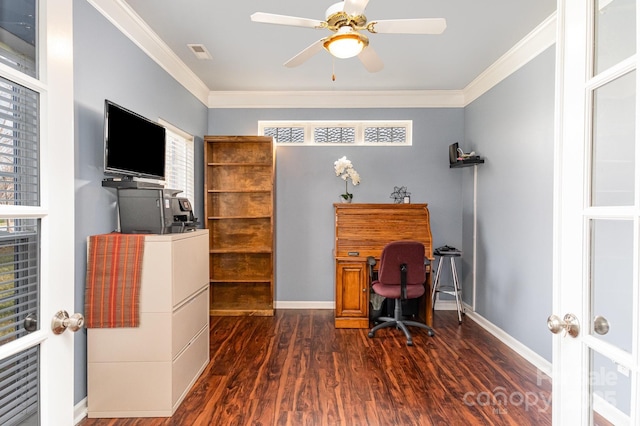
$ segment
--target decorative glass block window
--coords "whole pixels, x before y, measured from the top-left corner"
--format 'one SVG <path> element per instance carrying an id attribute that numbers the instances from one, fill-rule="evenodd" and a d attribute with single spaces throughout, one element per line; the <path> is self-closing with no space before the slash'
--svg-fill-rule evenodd
<path id="1" fill-rule="evenodd" d="M 264 132 L 263 136 L 270 136 L 281 143 L 292 144 L 303 144 L 305 131 L 304 127 L 267 127 L 263 129 Z"/>
<path id="2" fill-rule="evenodd" d="M 316 127 L 314 130 L 314 139 L 315 143 L 324 143 L 347 144 L 351 144 L 355 143 L 355 127 Z"/>
<path id="3" fill-rule="evenodd" d="M 285 146 L 291 145 L 328 146 L 350 145 L 363 146 L 412 146 L 412 120 L 400 121 L 310 121 L 306 122 L 298 121 L 258 121 L 258 134 L 273 137 L 277 145 Z"/>
<path id="4" fill-rule="evenodd" d="M 404 144 L 407 138 L 406 132 L 406 128 L 402 127 L 365 127 L 365 142 L 374 144 L 381 143 L 393 143 Z"/>

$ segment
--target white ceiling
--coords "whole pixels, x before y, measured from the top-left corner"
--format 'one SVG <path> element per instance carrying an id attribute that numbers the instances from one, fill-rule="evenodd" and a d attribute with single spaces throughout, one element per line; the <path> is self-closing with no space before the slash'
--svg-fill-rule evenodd
<path id="1" fill-rule="evenodd" d="M 556 0 L 370 0 L 364 13 L 368 19 L 443 18 L 447 19 L 447 29 L 440 35 L 367 34 L 373 47 L 384 63 L 384 69 L 376 73 L 368 73 L 357 58 L 334 60 L 326 51 L 322 51 L 297 68 L 284 68 L 283 63 L 317 40 L 330 34 L 329 30 L 313 29 L 251 22 L 250 15 L 256 11 L 324 20 L 326 8 L 336 1 L 266 0 L 224 1 L 208 0 L 123 0 L 211 91 L 336 91 L 461 90 L 553 13 L 556 8 Z M 214 57 L 210 60 L 198 60 L 186 44 L 203 44 Z M 330 78 L 335 71 L 336 81 Z"/>

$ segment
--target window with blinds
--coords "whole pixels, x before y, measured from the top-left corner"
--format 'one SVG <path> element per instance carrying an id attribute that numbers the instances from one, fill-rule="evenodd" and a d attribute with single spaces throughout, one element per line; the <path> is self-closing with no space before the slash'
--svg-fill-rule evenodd
<path id="1" fill-rule="evenodd" d="M 39 424 L 40 374 L 40 347 L 37 343 L 26 349 L 21 348 L 18 340 L 30 333 L 40 329 L 38 318 L 40 307 L 40 219 L 13 217 L 11 212 L 24 206 L 36 207 L 41 205 L 40 182 L 40 98 L 38 92 L 16 83 L 4 73 L 0 76 L 0 206 L 3 210 L 3 215 L 0 219 L 0 345 L 6 355 L 0 361 L 0 425 L 16 425 Z M 31 77 L 38 78 L 37 47 L 38 2 L 34 0 L 0 1 L 0 63 Z"/>
<path id="2" fill-rule="evenodd" d="M 39 270 L 40 266 L 39 255 L 39 229 L 37 219 L 5 219 L 0 219 L 0 346 L 4 345 L 24 336 L 38 328 L 37 315 L 39 311 Z M 14 424 L 7 421 L 31 416 L 37 410 L 38 377 L 37 346 L 0 361 L 0 424 Z M 27 328 L 31 320 L 34 328 Z"/>
<path id="3" fill-rule="evenodd" d="M 34 425 L 39 424 L 37 418 L 38 409 L 40 372 L 39 367 L 39 346 L 35 346 L 7 358 L 0 360 L 0 424 L 4 426 L 23 425 L 29 424 Z"/>
<path id="4" fill-rule="evenodd" d="M 332 146 L 345 145 L 368 146 L 412 146 L 412 120 L 402 120 L 400 121 L 310 121 L 306 122 L 298 121 L 258 121 L 258 134 L 265 136 L 272 136 L 277 145 L 314 146 Z"/>
<path id="5" fill-rule="evenodd" d="M 194 200 L 194 142 L 193 137 L 184 135 L 173 129 L 165 123 L 161 123 L 166 127 L 166 154 L 165 177 L 165 187 L 171 189 L 184 191 L 177 196 L 189 198 L 193 206 Z"/>
<path id="6" fill-rule="evenodd" d="M 39 94 L 31 90 L 0 77 L 0 204 L 6 205 L 35 206 L 39 205 L 39 128 L 38 124 L 39 110 Z"/>

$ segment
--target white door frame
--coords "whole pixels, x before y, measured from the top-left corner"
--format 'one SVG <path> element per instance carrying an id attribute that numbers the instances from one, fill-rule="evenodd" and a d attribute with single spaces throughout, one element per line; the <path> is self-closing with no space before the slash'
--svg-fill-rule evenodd
<path id="1" fill-rule="evenodd" d="M 74 162 L 73 51 L 73 0 L 38 0 L 38 58 L 39 78 L 33 78 L 0 64 L 0 73 L 9 80 L 39 92 L 40 206 L 31 207 L 19 206 L 0 206 L 0 217 L 17 218 L 35 218 L 41 220 L 40 243 L 40 307 L 37 317 L 40 329 L 0 347 L 0 360 L 35 346 L 40 346 L 40 425 L 74 425 L 74 337 L 70 331 L 57 335 L 52 332 L 51 323 L 54 314 L 62 309 L 72 313 L 74 309 L 75 266 L 74 229 Z"/>
<path id="2" fill-rule="evenodd" d="M 638 355 L 637 336 L 633 347 L 634 360 L 616 348 L 603 344 L 591 335 L 591 299 L 587 283 L 590 259 L 588 217 L 611 217 L 630 218 L 635 221 L 634 251 L 634 317 L 636 321 L 634 331 L 638 332 L 638 229 L 640 149 L 636 136 L 635 165 L 636 169 L 635 205 L 630 207 L 588 207 L 589 195 L 591 120 L 592 109 L 589 64 L 594 63 L 588 40 L 593 40 L 593 0 L 558 0 L 557 20 L 558 24 L 556 51 L 556 112 L 554 182 L 553 313 L 562 318 L 567 313 L 575 314 L 580 324 L 579 335 L 574 338 L 560 334 L 553 336 L 553 424 L 590 425 L 591 419 L 590 346 L 611 359 L 633 366 L 635 388 L 632 393 L 631 419 L 620 419 L 637 425 L 639 415 L 637 405 L 638 387 Z M 616 72 L 621 73 L 636 68 L 636 57 L 623 61 Z M 636 135 L 640 129 L 638 117 L 638 78 L 636 70 Z M 607 81 L 599 76 L 593 84 L 599 86 Z M 638 44 L 638 29 L 636 24 L 636 47 Z M 636 0 L 636 14 L 640 2 Z"/>

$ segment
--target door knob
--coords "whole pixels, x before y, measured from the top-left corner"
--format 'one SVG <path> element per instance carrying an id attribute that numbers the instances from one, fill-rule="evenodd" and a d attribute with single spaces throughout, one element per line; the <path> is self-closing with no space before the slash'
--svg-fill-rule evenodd
<path id="1" fill-rule="evenodd" d="M 576 316 L 572 314 L 567 313 L 562 320 L 556 315 L 552 315 L 548 317 L 547 324 L 550 331 L 555 334 L 559 333 L 560 331 L 564 331 L 564 335 L 568 334 L 572 337 L 577 337 L 579 333 L 579 323 Z"/>
<path id="2" fill-rule="evenodd" d="M 37 320 L 37 316 L 34 314 L 28 314 L 25 318 L 23 322 L 23 326 L 27 332 L 32 332 L 37 330 L 38 323 Z"/>
<path id="3" fill-rule="evenodd" d="M 53 318 L 51 326 L 54 333 L 59 334 L 63 333 L 67 328 L 74 332 L 78 331 L 84 324 L 84 318 L 82 314 L 76 313 L 70 316 L 66 311 L 62 310 L 56 313 Z"/>
<path id="4" fill-rule="evenodd" d="M 603 335 L 607 334 L 610 328 L 610 326 L 606 318 L 602 316 L 599 315 L 594 318 L 594 330 L 597 334 L 602 335 Z"/>

